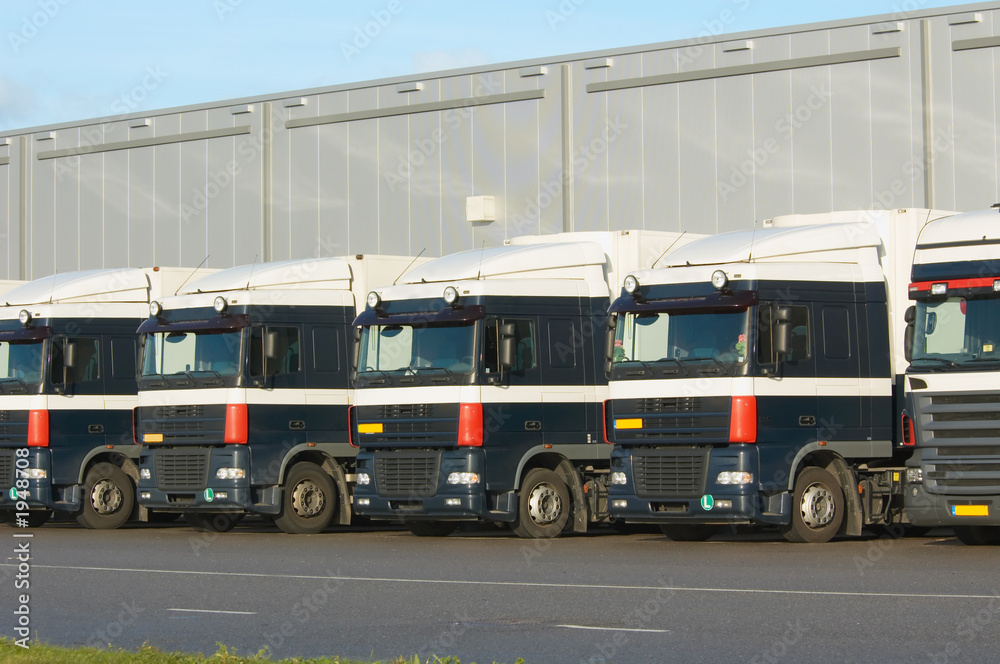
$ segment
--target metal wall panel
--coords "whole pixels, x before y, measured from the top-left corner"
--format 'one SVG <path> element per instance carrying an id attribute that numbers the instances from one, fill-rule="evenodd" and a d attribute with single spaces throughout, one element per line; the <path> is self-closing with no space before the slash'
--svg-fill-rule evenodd
<path id="1" fill-rule="evenodd" d="M 732 35 L 520 63 L 332 87 L 284 97 L 279 95 L 62 125 L 0 136 L 0 234 L 6 237 L 0 276 L 26 279 L 74 269 L 123 265 L 196 265 L 206 258 L 212 267 L 309 256 L 361 253 L 440 254 L 498 244 L 515 235 L 565 230 L 662 229 L 711 233 L 746 228 L 769 216 L 834 209 L 923 206 L 958 209 L 980 208 L 1000 198 L 999 131 L 1000 42 L 996 37 L 1000 2 L 971 7 L 958 19 L 945 8 L 895 16 Z M 466 197 L 495 196 L 496 222 L 466 222 Z"/>

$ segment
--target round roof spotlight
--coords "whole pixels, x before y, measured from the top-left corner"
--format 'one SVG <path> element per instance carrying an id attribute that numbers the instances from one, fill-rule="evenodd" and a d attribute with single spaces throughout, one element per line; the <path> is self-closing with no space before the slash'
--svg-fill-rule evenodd
<path id="1" fill-rule="evenodd" d="M 149 307 L 149 313 L 151 317 L 158 317 L 162 313 L 163 309 L 162 305 L 156 301 L 151 301 Z"/>
<path id="2" fill-rule="evenodd" d="M 444 299 L 448 305 L 455 305 L 459 298 L 459 293 L 457 289 L 453 286 L 449 286 L 444 289 L 443 296 Z"/>
<path id="3" fill-rule="evenodd" d="M 628 275 L 624 280 L 624 287 L 627 293 L 634 295 L 637 294 L 639 287 L 639 283 L 637 279 L 634 275 Z"/>
<path id="4" fill-rule="evenodd" d="M 718 290 L 723 290 L 727 287 L 729 280 L 725 272 L 721 270 L 715 270 L 711 277 L 711 284 Z"/>
<path id="5" fill-rule="evenodd" d="M 28 310 L 24 309 L 19 312 L 18 319 L 22 325 L 27 326 L 31 322 L 32 318 L 31 314 Z"/>
<path id="6" fill-rule="evenodd" d="M 222 314 L 228 309 L 228 303 L 226 299 L 221 296 L 217 296 L 214 301 L 213 306 L 214 309 L 217 313 Z"/>
<path id="7" fill-rule="evenodd" d="M 379 307 L 382 301 L 380 296 L 376 291 L 371 291 L 367 296 L 367 304 L 370 308 L 375 309 Z"/>

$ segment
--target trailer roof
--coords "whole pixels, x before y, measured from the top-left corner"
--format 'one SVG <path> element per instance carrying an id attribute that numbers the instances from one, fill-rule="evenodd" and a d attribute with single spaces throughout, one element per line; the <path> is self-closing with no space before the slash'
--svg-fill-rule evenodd
<path id="1" fill-rule="evenodd" d="M 141 268 L 115 268 L 70 272 L 58 274 L 34 280 L 9 291 L 0 298 L 7 306 L 18 306 L 62 302 L 95 300 L 103 303 L 122 302 L 146 302 L 148 298 L 149 279 Z"/>

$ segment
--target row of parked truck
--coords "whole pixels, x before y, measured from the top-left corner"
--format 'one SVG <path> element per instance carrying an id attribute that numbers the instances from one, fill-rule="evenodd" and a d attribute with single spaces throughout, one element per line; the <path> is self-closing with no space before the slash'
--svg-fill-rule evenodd
<path id="1" fill-rule="evenodd" d="M 1000 540 L 1000 209 L 961 214 L 929 210 L 862 211 L 777 217 L 752 230 L 710 236 L 652 231 L 586 232 L 512 238 L 503 245 L 431 259 L 363 255 L 249 265 L 220 271 L 167 268 L 99 270 L 54 275 L 12 288 L 0 301 L 0 488 L 0 519 L 13 525 L 41 526 L 55 511 L 71 514 L 85 527 L 108 528 L 182 514 L 197 529 L 227 531 L 247 513 L 271 518 L 286 533 L 316 533 L 359 516 L 402 522 L 417 536 L 445 536 L 464 521 L 504 522 L 522 538 L 553 537 L 609 520 L 658 525 L 673 540 L 701 540 L 725 526 L 767 525 L 794 542 L 822 542 L 874 526 L 951 527 L 966 544 Z"/>

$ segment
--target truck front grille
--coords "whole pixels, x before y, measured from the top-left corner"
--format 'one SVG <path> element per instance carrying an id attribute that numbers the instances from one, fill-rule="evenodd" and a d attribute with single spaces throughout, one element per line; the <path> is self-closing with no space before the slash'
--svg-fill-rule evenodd
<path id="1" fill-rule="evenodd" d="M 394 452 L 392 453 L 376 453 L 374 459 L 375 479 L 378 495 L 387 498 L 424 498 L 434 496 L 437 490 L 440 461 L 440 452 Z"/>
<path id="2" fill-rule="evenodd" d="M 671 497 L 696 497 L 704 494 L 708 450 L 689 449 L 681 450 L 668 449 L 638 449 L 633 452 L 632 459 L 637 496 L 658 498 Z"/>
<path id="3" fill-rule="evenodd" d="M 996 461 L 1000 453 L 1000 393 L 953 393 L 948 394 L 919 394 L 915 396 L 920 445 L 923 449 L 922 464 L 926 489 L 932 493 L 945 493 L 959 495 L 1000 494 L 1000 462 Z"/>
<path id="4" fill-rule="evenodd" d="M 641 420 L 641 427 L 611 428 L 616 443 L 653 443 L 660 442 L 717 443 L 728 442 L 731 401 L 730 397 L 678 397 L 664 398 L 619 399 L 612 402 L 613 420 Z"/>
<path id="5" fill-rule="evenodd" d="M 154 453 L 154 466 L 158 488 L 165 491 L 201 491 L 207 486 L 210 454 L 210 449 L 191 451 L 181 449 L 156 449 Z"/>
<path id="6" fill-rule="evenodd" d="M 14 449 L 0 449 L 0 490 L 7 491 L 10 487 L 14 486 L 15 454 Z"/>

